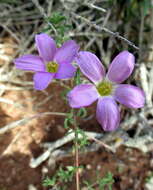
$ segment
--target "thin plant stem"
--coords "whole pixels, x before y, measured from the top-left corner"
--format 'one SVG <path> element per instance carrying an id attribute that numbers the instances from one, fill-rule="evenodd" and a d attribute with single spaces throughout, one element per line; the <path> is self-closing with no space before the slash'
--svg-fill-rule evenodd
<path id="1" fill-rule="evenodd" d="M 75 113 L 75 111 L 73 111 L 74 117 L 74 123 L 75 137 L 75 161 L 76 173 L 76 177 L 75 175 L 76 179 L 76 190 L 80 190 L 80 184 L 79 173 L 79 169 L 78 171 L 79 167 L 79 153 L 78 138 L 78 132 L 77 119 Z"/>
<path id="2" fill-rule="evenodd" d="M 78 171 L 79 165 L 79 153 L 77 140 L 75 142 L 75 154 L 76 166 L 77 170 L 76 168 L 76 189 L 79 190 L 80 190 L 79 183 L 79 169 Z M 76 131 L 75 136 L 76 140 L 78 137 L 78 135 Z"/>

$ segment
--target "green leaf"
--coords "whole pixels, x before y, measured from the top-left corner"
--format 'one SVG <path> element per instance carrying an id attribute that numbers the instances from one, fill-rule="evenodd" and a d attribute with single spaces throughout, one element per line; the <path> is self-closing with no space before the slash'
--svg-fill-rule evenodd
<path id="1" fill-rule="evenodd" d="M 74 143 L 76 140 L 79 146 L 79 148 L 83 148 L 87 145 L 89 144 L 88 138 L 87 137 L 84 131 L 78 128 L 76 132 L 77 132 L 77 136 L 82 136 L 77 139 L 74 139 Z"/>
<path id="2" fill-rule="evenodd" d="M 47 177 L 43 182 L 43 186 L 47 186 L 45 187 L 50 186 L 54 186 L 56 182 L 56 177 L 51 178 Z"/>
<path id="3" fill-rule="evenodd" d="M 77 116 L 83 118 L 85 118 L 87 115 L 87 110 L 84 108 L 80 108 L 78 112 L 77 111 Z"/>
<path id="4" fill-rule="evenodd" d="M 57 177 L 58 176 L 60 181 L 63 182 L 68 182 L 72 181 L 72 179 L 76 170 L 75 167 L 71 166 L 67 166 L 65 170 L 61 168 L 59 170 L 57 173 Z"/>
<path id="5" fill-rule="evenodd" d="M 111 172 L 108 172 L 104 178 L 103 176 L 103 178 L 98 180 L 99 186 L 99 188 L 103 190 L 106 185 L 108 186 L 109 190 L 112 190 L 112 185 L 114 182 L 113 176 Z"/>
<path id="6" fill-rule="evenodd" d="M 92 188 L 92 184 L 91 183 L 87 181 L 83 181 L 83 182 L 87 187 L 88 190 L 94 190 L 94 188 Z"/>
<path id="7" fill-rule="evenodd" d="M 56 12 L 52 14 L 52 16 L 47 18 L 47 20 L 53 24 L 57 25 L 58 24 L 64 21 L 65 19 L 66 21 L 66 17 L 62 15 L 58 12 Z"/>
<path id="8" fill-rule="evenodd" d="M 76 85 L 82 84 L 81 83 L 81 77 L 80 79 L 81 72 L 79 68 L 78 68 L 75 75 L 74 80 Z"/>
<path id="9" fill-rule="evenodd" d="M 68 129 L 70 125 L 72 125 L 74 122 L 73 113 L 68 113 L 67 116 L 64 121 L 64 128 Z"/>

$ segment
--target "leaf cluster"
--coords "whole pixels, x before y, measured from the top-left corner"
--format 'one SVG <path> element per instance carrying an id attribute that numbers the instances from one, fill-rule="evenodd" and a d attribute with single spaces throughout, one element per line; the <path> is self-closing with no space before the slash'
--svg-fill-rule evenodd
<path id="1" fill-rule="evenodd" d="M 113 176 L 111 172 L 108 172 L 105 177 L 104 177 L 100 179 L 98 179 L 99 189 L 104 190 L 105 186 L 107 186 L 109 190 L 112 190 L 112 186 L 114 182 Z"/>
<path id="2" fill-rule="evenodd" d="M 67 166 L 65 169 L 61 168 L 59 168 L 59 169 L 56 173 L 52 178 L 47 177 L 43 182 L 43 186 L 48 187 L 60 186 L 63 183 L 71 182 L 75 173 L 77 168 L 73 166 Z"/>
<path id="3" fill-rule="evenodd" d="M 49 23 L 50 23 L 50 25 L 48 24 L 47 28 L 43 31 L 46 32 L 53 32 L 53 30 L 52 26 L 53 26 L 57 33 L 55 37 L 55 39 L 57 43 L 58 46 L 59 44 L 59 46 L 65 41 L 69 39 L 66 35 L 68 31 L 72 29 L 72 25 L 71 24 L 67 24 L 68 18 L 60 13 L 58 12 L 56 12 L 51 15 L 51 16 L 46 18 L 46 22 Z"/>
<path id="4" fill-rule="evenodd" d="M 113 175 L 111 172 L 110 172 L 106 173 L 106 175 L 102 178 L 98 178 L 97 181 L 93 184 L 87 181 L 84 181 L 84 183 L 87 187 L 88 190 L 94 190 L 96 185 L 97 186 L 98 186 L 100 190 L 104 190 L 106 186 L 107 188 L 108 186 L 108 190 L 112 190 L 112 186 L 114 182 Z"/>
<path id="5" fill-rule="evenodd" d="M 78 128 L 75 132 L 77 133 L 78 138 L 76 139 L 75 137 L 74 142 L 77 141 L 77 143 L 79 147 L 79 149 L 84 148 L 85 148 L 85 146 L 89 145 L 89 142 L 87 137 L 85 133 L 82 129 Z"/>

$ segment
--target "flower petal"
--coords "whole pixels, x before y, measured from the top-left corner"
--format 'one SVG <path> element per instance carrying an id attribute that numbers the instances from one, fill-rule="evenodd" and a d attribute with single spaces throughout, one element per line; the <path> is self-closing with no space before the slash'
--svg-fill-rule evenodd
<path id="1" fill-rule="evenodd" d="M 68 93 L 68 99 L 69 103 L 72 108 L 78 108 L 90 105 L 91 104 L 95 101 L 97 100 L 98 96 L 98 94 L 96 88 L 91 84 L 81 84 L 77 86 Z"/>
<path id="2" fill-rule="evenodd" d="M 144 106 L 145 102 L 145 95 L 143 91 L 139 88 L 135 86 L 126 84 L 121 84 L 116 88 L 114 96 L 117 101 L 126 106 L 130 108 L 140 108 Z"/>
<path id="3" fill-rule="evenodd" d="M 96 115 L 98 121 L 101 125 L 105 132 L 106 131 L 112 131 L 118 128 L 120 120 L 120 116 L 119 109 L 116 103 L 113 98 L 109 97 L 104 97 L 103 99 L 103 97 L 98 100 Z"/>
<path id="4" fill-rule="evenodd" d="M 58 49 L 54 58 L 54 60 L 58 62 L 59 63 L 72 63 L 72 62 L 77 54 L 78 50 L 79 50 L 79 46 L 77 45 L 75 41 L 71 40 L 66 41 L 59 49 Z"/>
<path id="5" fill-rule="evenodd" d="M 20 69 L 24 70 L 37 71 L 45 71 L 45 66 L 41 58 L 41 57 L 33 55 L 23 55 L 23 56 L 16 59 L 15 60 L 14 62 L 17 68 Z"/>
<path id="6" fill-rule="evenodd" d="M 132 54 L 127 51 L 123 51 L 117 55 L 112 62 L 110 66 L 108 71 L 107 76 L 111 81 L 117 83 L 121 83 L 128 78 L 131 74 L 134 68 L 135 60 L 134 56 L 132 55 L 134 54 Z"/>
<path id="7" fill-rule="evenodd" d="M 55 76 L 56 79 L 65 79 L 73 77 L 75 75 L 76 69 L 72 64 L 68 63 L 62 63 L 58 65 L 60 66 L 59 67 L 58 71 Z"/>
<path id="8" fill-rule="evenodd" d="M 34 88 L 37 90 L 44 90 L 46 87 L 47 89 L 47 87 L 51 81 L 54 77 L 55 74 L 44 72 L 39 72 L 35 73 L 33 78 L 34 82 Z"/>
<path id="9" fill-rule="evenodd" d="M 99 59 L 98 60 L 97 56 L 92 53 L 85 51 L 80 51 L 76 59 L 76 61 L 80 68 L 83 74 L 93 82 L 96 83 L 100 81 L 101 81 L 105 74 L 105 71 L 103 66 Z"/>
<path id="10" fill-rule="evenodd" d="M 51 37 L 44 33 L 42 33 L 37 35 L 36 34 L 35 39 L 36 45 L 40 56 L 46 61 L 52 61 L 54 56 L 56 52 L 56 44 L 55 42 Z"/>

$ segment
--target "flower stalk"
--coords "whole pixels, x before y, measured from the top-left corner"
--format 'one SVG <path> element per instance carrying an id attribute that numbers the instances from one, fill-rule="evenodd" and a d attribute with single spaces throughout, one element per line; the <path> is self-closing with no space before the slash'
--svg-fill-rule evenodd
<path id="1" fill-rule="evenodd" d="M 75 110 L 73 110 L 73 114 L 74 122 L 73 121 L 75 133 L 75 161 L 76 173 L 75 177 L 76 179 L 76 190 L 80 190 L 80 186 L 79 171 L 79 152 L 78 137 L 78 127 L 76 114 Z"/>

